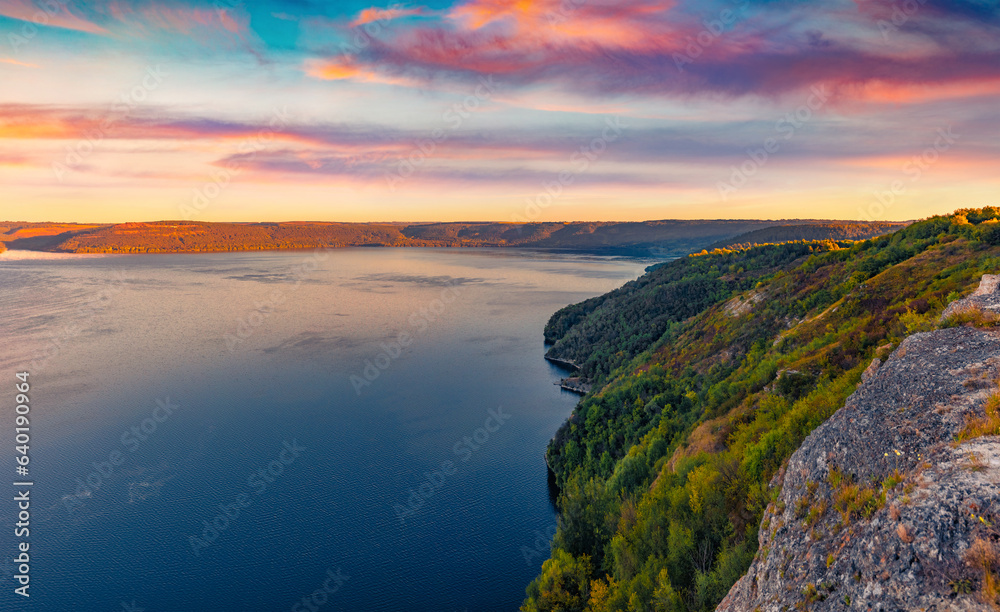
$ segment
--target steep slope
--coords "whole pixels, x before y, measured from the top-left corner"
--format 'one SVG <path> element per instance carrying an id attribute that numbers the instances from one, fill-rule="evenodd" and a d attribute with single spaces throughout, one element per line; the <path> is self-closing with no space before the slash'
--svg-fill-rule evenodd
<path id="1" fill-rule="evenodd" d="M 761 280 L 797 260 L 819 251 L 849 247 L 850 243 L 796 243 L 784 245 L 769 245 L 739 253 L 732 257 L 689 257 L 653 269 L 637 280 L 607 294 L 564 308 L 552 316 L 545 329 L 546 340 L 554 344 L 547 353 L 547 358 L 577 366 L 585 378 L 598 380 L 644 351 L 673 325 L 701 312 L 739 292 L 750 290 Z M 719 266 L 721 261 L 739 261 L 739 265 L 729 264 L 725 274 Z"/>
<path id="2" fill-rule="evenodd" d="M 996 591 L 983 598 L 983 585 L 1000 569 L 995 524 L 1000 518 L 1000 421 L 991 436 L 966 439 L 957 444 L 969 422 L 983 416 L 1000 374 L 1000 333 L 961 327 L 911 335 L 847 401 L 846 405 L 808 437 L 776 480 L 781 494 L 764 514 L 757 557 L 749 570 L 720 605 L 719 611 L 780 610 L 804 606 L 814 610 L 866 609 L 871 610 L 994 610 L 998 603 Z M 991 560 L 986 575 L 977 554 Z"/>
<path id="3" fill-rule="evenodd" d="M 107 225 L 92 224 L 8 222 L 0 222 L 0 242 L 5 243 L 8 248 L 27 250 L 51 250 L 76 235 L 91 232 Z"/>
<path id="4" fill-rule="evenodd" d="M 627 299 L 610 294 L 570 320 L 561 312 L 549 324 L 556 343 L 579 333 L 581 355 L 609 355 L 618 360 L 583 399 L 550 444 L 546 457 L 560 488 L 560 520 L 551 556 L 529 588 L 522 610 L 714 610 L 749 567 L 759 548 L 757 534 L 765 508 L 776 499 L 769 483 L 809 434 L 845 404 L 874 358 L 886 359 L 907 336 L 937 328 L 939 314 L 956 298 L 973 292 L 982 274 L 1000 269 L 1000 209 L 979 209 L 920 221 L 894 234 L 846 246 L 830 242 L 776 245 L 701 254 L 667 264 L 636 284 L 646 296 L 692 280 L 709 282 L 719 292 L 708 299 L 700 288 L 678 301 L 697 302 L 694 313 L 674 317 L 659 337 L 650 333 L 646 348 L 631 346 L 630 335 L 586 331 L 640 329 L 647 324 L 642 307 L 627 315 L 615 305 Z"/>

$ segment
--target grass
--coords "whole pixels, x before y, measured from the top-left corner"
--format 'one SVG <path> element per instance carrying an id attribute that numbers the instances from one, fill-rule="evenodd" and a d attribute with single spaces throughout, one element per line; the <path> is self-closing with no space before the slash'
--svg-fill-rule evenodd
<path id="1" fill-rule="evenodd" d="M 845 526 L 858 517 L 870 518 L 881 506 L 884 501 L 884 494 L 880 495 L 876 493 L 874 489 L 869 487 L 863 487 L 854 483 L 848 484 L 846 482 L 834 491 L 834 502 L 836 509 L 840 512 Z"/>
<path id="2" fill-rule="evenodd" d="M 882 488 L 885 493 L 892 490 L 899 484 L 903 481 L 903 477 L 900 470 L 897 469 L 885 479 L 882 484 Z"/>
<path id="3" fill-rule="evenodd" d="M 821 501 L 812 506 L 811 506 L 804 522 L 806 526 L 810 526 L 818 522 L 826 512 L 827 506 L 826 501 Z"/>
<path id="4" fill-rule="evenodd" d="M 997 392 L 988 398 L 985 404 L 983 416 L 976 416 L 970 415 L 967 420 L 966 426 L 960 431 L 957 437 L 958 442 L 962 442 L 968 440 L 984 436 L 1000 435 L 1000 392 Z"/>
<path id="5" fill-rule="evenodd" d="M 835 468 L 831 468 L 828 475 L 828 481 L 831 487 L 835 489 L 839 488 L 846 478 L 844 474 L 839 469 Z"/>
<path id="6" fill-rule="evenodd" d="M 940 324 L 940 328 L 946 328 L 964 326 L 980 328 L 990 328 L 1000 326 L 1000 315 L 992 312 L 980 310 L 976 308 L 972 308 L 951 315 Z"/>
<path id="7" fill-rule="evenodd" d="M 836 468 L 831 468 L 828 477 L 828 481 L 831 487 L 834 506 L 841 515 L 843 526 L 849 525 L 852 520 L 860 517 L 869 518 L 885 504 L 886 492 L 891 490 L 902 481 L 902 474 L 897 470 L 883 481 L 880 491 L 876 491 L 873 487 L 859 485 L 853 482 L 851 477 Z"/>
<path id="8" fill-rule="evenodd" d="M 974 453 L 970 453 L 969 458 L 969 463 L 967 466 L 971 471 L 976 472 L 984 471 L 988 464 L 985 464 L 979 456 Z"/>
<path id="9" fill-rule="evenodd" d="M 978 594 L 981 601 L 995 610 L 1000 610 L 1000 579 L 997 574 L 1000 569 L 1000 553 L 993 543 L 978 537 L 965 555 L 965 561 L 982 573 L 982 577 Z"/>

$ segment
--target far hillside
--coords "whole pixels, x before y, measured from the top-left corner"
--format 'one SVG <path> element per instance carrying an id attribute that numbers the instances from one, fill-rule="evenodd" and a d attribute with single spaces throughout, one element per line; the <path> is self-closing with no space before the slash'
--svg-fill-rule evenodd
<path id="1" fill-rule="evenodd" d="M 193 221 L 166 221 L 109 225 L 0 223 L 0 242 L 7 242 L 7 248 L 78 253 L 116 253 L 120 254 L 213 252 L 377 246 L 386 247 L 480 247 L 541 249 L 598 254 L 668 259 L 699 251 L 711 245 L 781 224 L 780 236 L 784 239 L 866 237 L 892 231 L 903 224 L 860 222 L 737 220 L 665 220 L 641 222 L 448 223 L 335 223 L 331 222 L 213 223 Z"/>

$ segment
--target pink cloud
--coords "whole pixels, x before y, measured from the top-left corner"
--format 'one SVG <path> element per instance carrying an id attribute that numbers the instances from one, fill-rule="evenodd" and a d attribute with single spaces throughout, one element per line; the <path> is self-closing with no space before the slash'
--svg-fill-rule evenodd
<path id="1" fill-rule="evenodd" d="M 70 5 L 52 1 L 43 3 L 43 9 L 29 0 L 0 0 L 0 15 L 32 23 L 41 26 L 55 27 L 97 34 L 106 34 L 107 30 L 80 15 L 71 12 Z"/>
<path id="2" fill-rule="evenodd" d="M 352 57 L 348 66 L 330 59 L 323 69 L 310 70 L 311 76 L 356 78 L 377 72 L 380 79 L 431 85 L 450 79 L 458 83 L 471 82 L 483 74 L 502 75 L 506 86 L 513 89 L 543 84 L 593 97 L 629 95 L 670 96 L 777 97 L 822 85 L 832 90 L 835 101 L 856 96 L 875 103 L 925 100 L 935 95 L 920 91 L 924 86 L 948 89 L 947 97 L 962 96 L 962 92 L 993 91 L 992 81 L 1000 77 L 1000 51 L 995 47 L 996 27 L 988 20 L 980 22 L 957 10 L 946 11 L 936 5 L 927 5 L 889 33 L 899 37 L 886 45 L 879 21 L 892 14 L 891 3 L 872 0 L 857 0 L 857 7 L 832 9 L 818 4 L 730 6 L 699 15 L 695 6 L 645 0 L 624 0 L 613 4 L 564 0 L 469 0 L 447 11 L 438 22 L 398 27 L 391 36 L 379 37 Z"/>

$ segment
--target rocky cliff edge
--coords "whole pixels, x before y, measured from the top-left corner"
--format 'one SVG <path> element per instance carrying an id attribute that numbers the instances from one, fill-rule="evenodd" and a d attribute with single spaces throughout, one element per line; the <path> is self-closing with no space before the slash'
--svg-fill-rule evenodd
<path id="1" fill-rule="evenodd" d="M 883 364 L 874 363 L 853 395 L 840 410 L 808 437 L 771 484 L 777 494 L 765 513 L 759 535 L 760 549 L 751 567 L 718 607 L 719 611 L 850 610 L 1000 610 L 997 591 L 1000 584 L 1000 439 L 997 435 L 997 382 L 1000 375 L 1000 331 L 967 327 L 955 327 L 909 336 Z M 976 293 L 951 305 L 944 316 L 978 310 L 995 314 L 1000 312 L 1000 277 L 987 275 Z"/>

